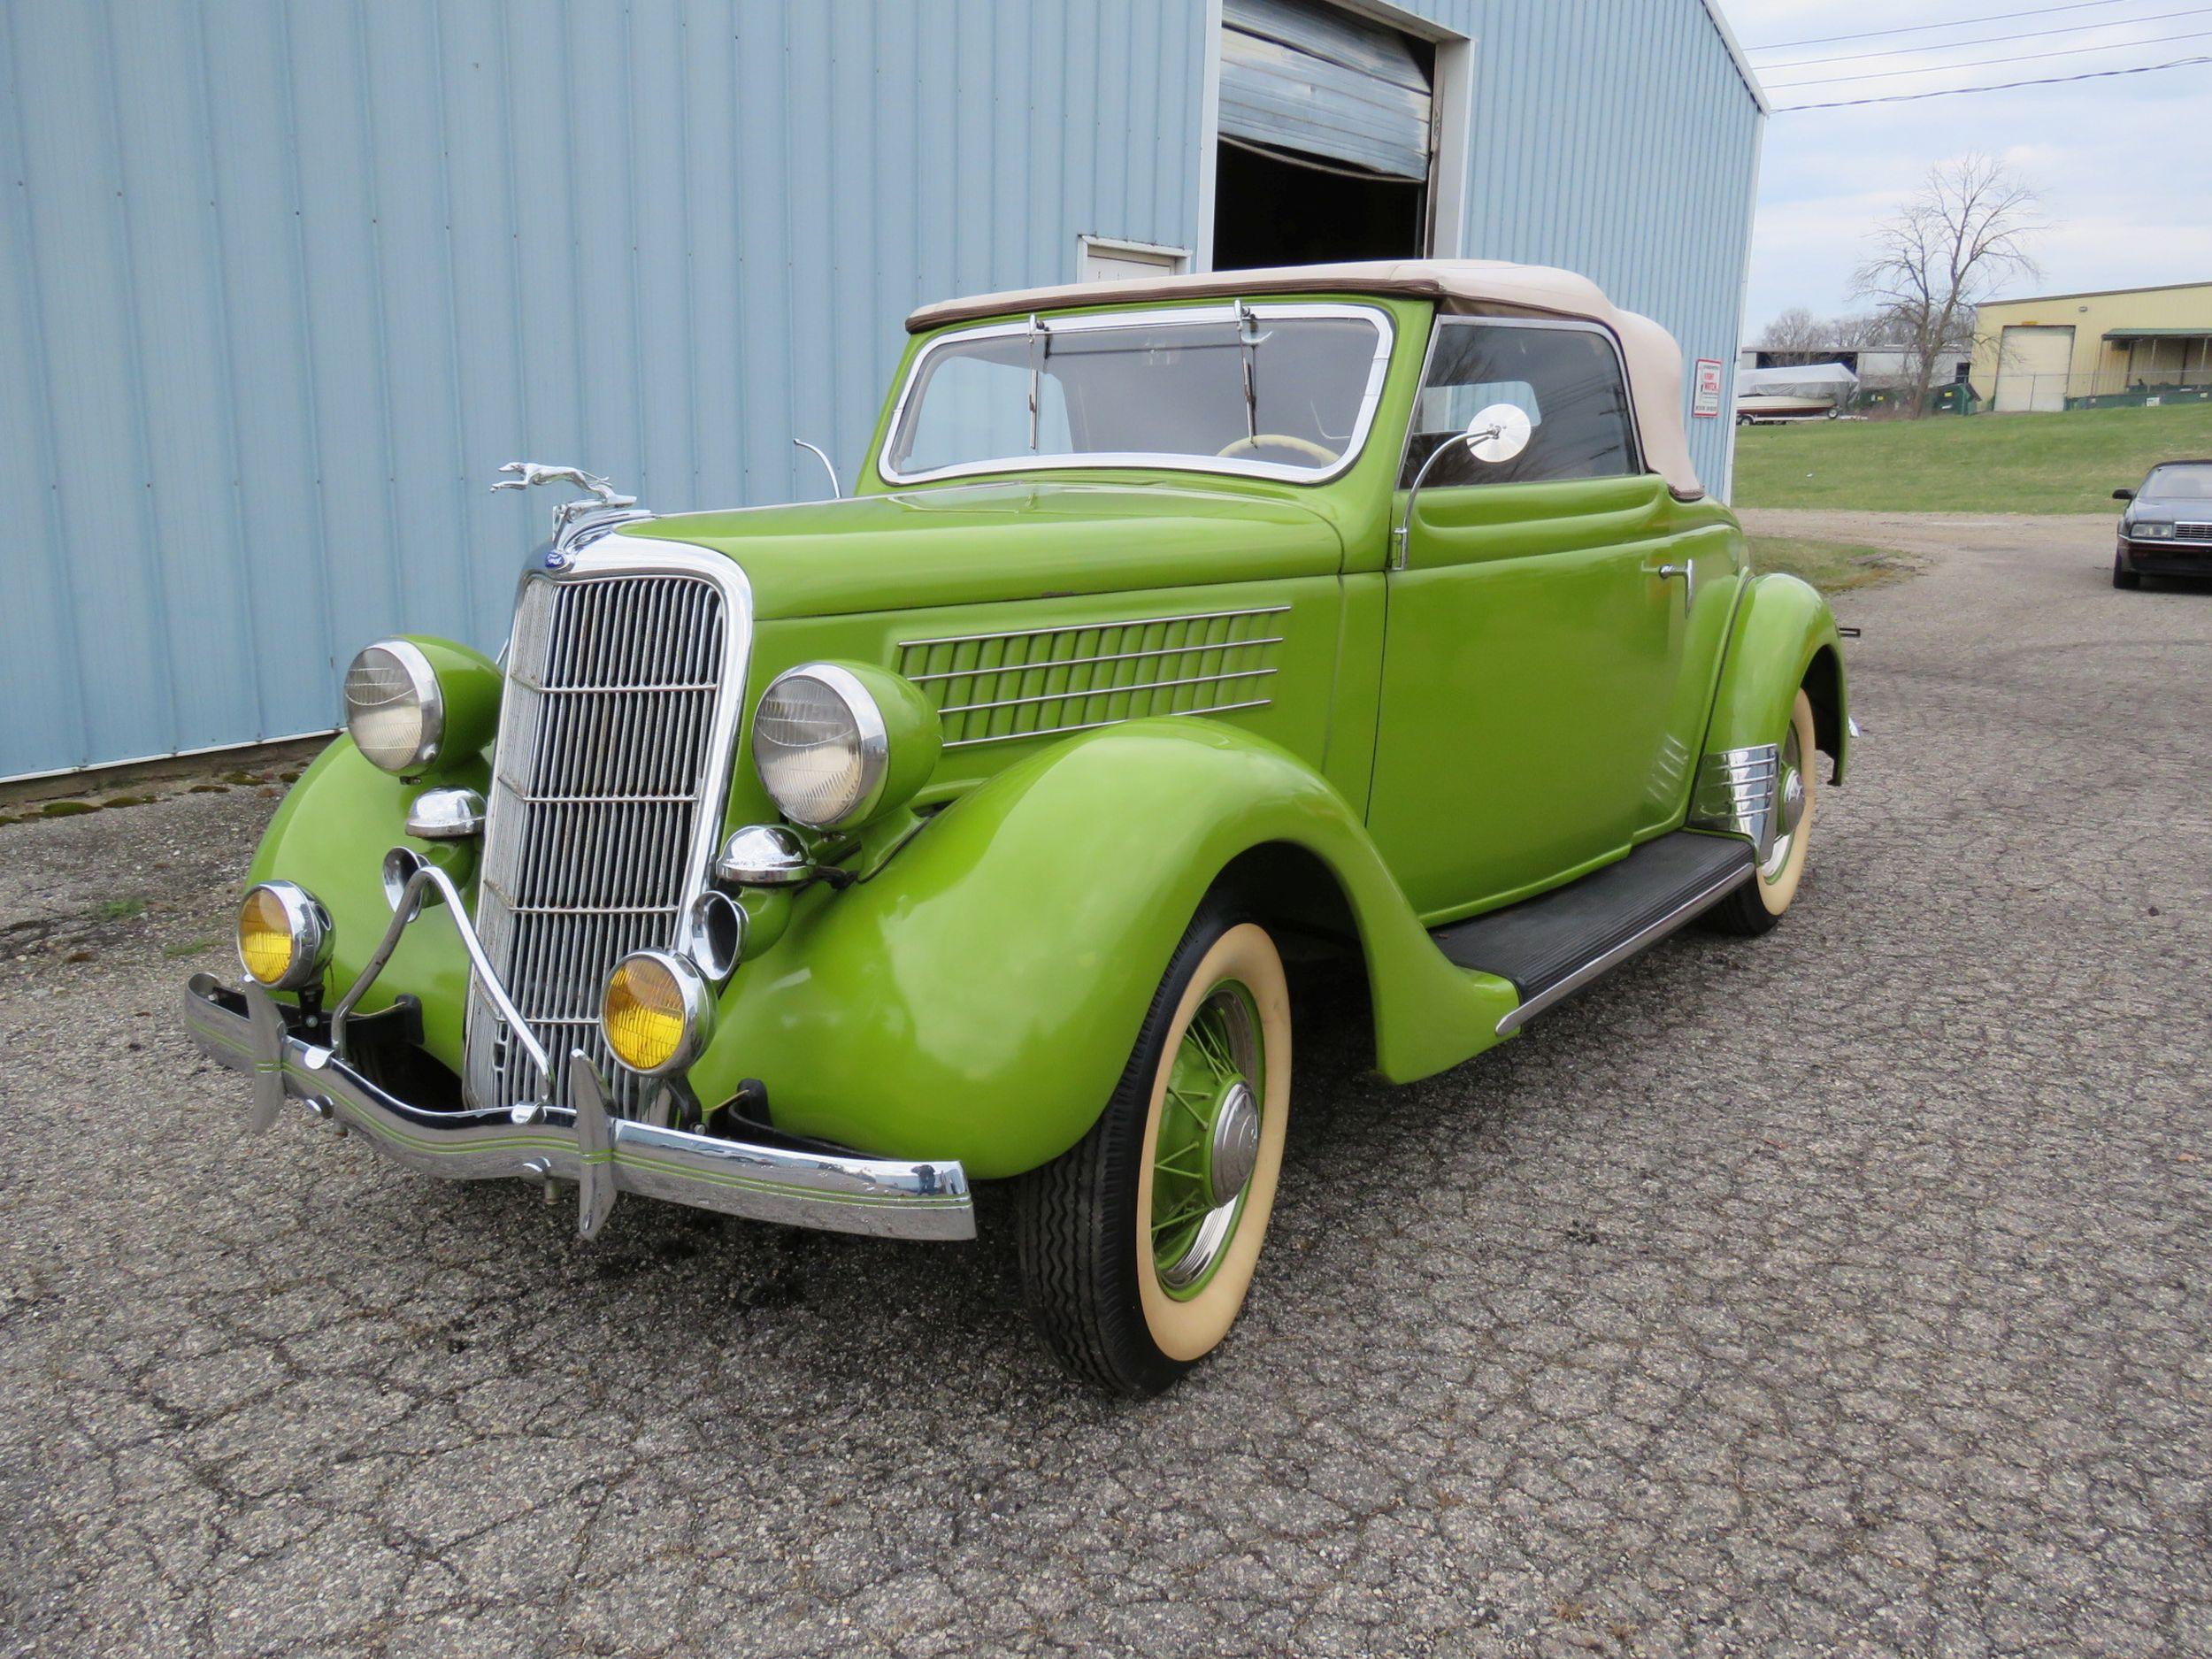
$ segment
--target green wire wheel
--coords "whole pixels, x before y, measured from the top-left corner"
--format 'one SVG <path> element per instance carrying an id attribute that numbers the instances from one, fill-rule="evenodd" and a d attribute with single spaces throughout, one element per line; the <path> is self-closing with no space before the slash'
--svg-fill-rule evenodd
<path id="1" fill-rule="evenodd" d="M 1152 1148 L 1153 1183 L 1149 1240 L 1156 1273 L 1170 1297 L 1187 1301 L 1209 1281 L 1234 1232 L 1256 1160 L 1265 1071 L 1256 1004 L 1248 986 L 1227 980 L 1211 991 L 1192 1018 L 1170 1063 L 1163 1106 Z"/>
<path id="2" fill-rule="evenodd" d="M 1023 1180 L 1018 1236 L 1026 1304 L 1045 1342 L 1069 1369 L 1118 1393 L 1156 1394 L 1220 1344 L 1239 1316 L 1249 1287 L 1274 1201 L 1290 1098 L 1290 1008 L 1279 953 L 1264 928 L 1210 901 L 1186 932 L 1148 1012 L 1126 1070 L 1096 1125 L 1074 1149 Z"/>

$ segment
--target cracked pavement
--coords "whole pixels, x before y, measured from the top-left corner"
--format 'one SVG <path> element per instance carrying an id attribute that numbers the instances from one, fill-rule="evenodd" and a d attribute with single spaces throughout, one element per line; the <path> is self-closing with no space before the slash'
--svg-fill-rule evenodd
<path id="1" fill-rule="evenodd" d="M 898 1246 L 746 1225 L 626 1198 L 596 1246 L 527 1189 L 418 1179 L 293 1113 L 257 1141 L 234 1141 L 246 1083 L 201 1061 L 179 1029 L 175 986 L 195 966 L 230 972 L 227 909 L 274 792 L 243 787 L 0 831 L 0 1655 L 1628 1654 L 2199 1655 L 2212 1651 L 2212 990 L 2211 588 L 2110 589 L 2108 520 L 1763 514 L 1763 526 L 1900 545 L 1928 556 L 1918 580 L 1842 597 L 1863 742 L 1847 789 L 1824 792 L 1799 908 L 1763 941 L 1682 935 L 1471 1064 L 1406 1090 L 1363 1076 L 1355 1015 L 1325 981 L 1306 988 L 1284 1194 L 1247 1316 L 1221 1356 L 1164 1399 L 1134 1406 L 1089 1394 L 1052 1370 L 1021 1325 L 1005 1224 L 987 1202 L 979 1246 Z"/>

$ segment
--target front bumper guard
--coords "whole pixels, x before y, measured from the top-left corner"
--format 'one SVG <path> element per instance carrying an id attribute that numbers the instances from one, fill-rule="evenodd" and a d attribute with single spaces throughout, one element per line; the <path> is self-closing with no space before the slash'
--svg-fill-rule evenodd
<path id="1" fill-rule="evenodd" d="M 675 1130 L 611 1114 L 595 1067 L 579 1052 L 571 1065 L 572 1101 L 515 1110 L 430 1110 L 399 1100 L 343 1056 L 344 1018 L 387 959 L 398 933 L 422 912 L 415 901 L 426 887 L 439 888 L 480 972 L 489 973 L 457 897 L 437 872 L 419 873 L 401 895 L 389 933 L 333 1015 L 333 1046 L 322 1046 L 290 1029 L 275 999 L 250 979 L 235 993 L 203 972 L 189 978 L 184 995 L 185 1022 L 201 1050 L 219 1064 L 252 1074 L 253 1102 L 245 1125 L 250 1133 L 273 1125 L 288 1098 L 300 1100 L 313 1118 L 359 1131 L 375 1149 L 413 1170 L 447 1179 L 511 1178 L 574 1183 L 579 1193 L 579 1231 L 586 1239 L 597 1235 L 619 1193 L 628 1192 L 755 1220 L 876 1236 L 918 1240 L 967 1240 L 976 1233 L 964 1167 L 956 1161 L 911 1162 L 789 1149 Z M 504 1014 L 512 1009 L 503 991 L 496 999 Z"/>
<path id="2" fill-rule="evenodd" d="M 300 1100 L 313 1117 L 358 1130 L 374 1148 L 411 1169 L 447 1179 L 514 1178 L 573 1182 L 579 1190 L 579 1232 L 595 1237 L 619 1192 L 631 1192 L 751 1219 L 878 1236 L 920 1240 L 965 1240 L 975 1236 L 972 1204 L 964 1171 L 958 1161 L 907 1162 L 789 1150 L 662 1127 L 609 1113 L 597 1077 L 588 1063 L 573 1065 L 574 1098 L 569 1107 L 546 1107 L 535 1121 L 518 1124 L 506 1110 L 434 1110 L 413 1106 L 387 1092 L 330 1049 L 288 1032 L 274 999 L 250 980 L 241 998 L 204 972 L 193 975 L 185 990 L 185 1019 L 199 1048 L 218 1064 L 254 1075 L 250 1130 L 273 1124 L 287 1098 Z"/>

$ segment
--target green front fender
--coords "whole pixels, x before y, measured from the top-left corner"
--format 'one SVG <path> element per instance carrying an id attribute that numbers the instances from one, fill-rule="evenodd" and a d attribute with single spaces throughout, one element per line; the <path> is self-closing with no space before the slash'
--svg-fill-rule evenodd
<path id="1" fill-rule="evenodd" d="M 1220 724 L 1179 719 L 1136 722 L 1077 737 L 1001 773 L 937 816 L 871 879 L 834 895 L 810 891 L 780 941 L 736 975 L 723 996 L 716 1036 L 689 1076 L 703 1102 L 726 1099 L 747 1077 L 763 1080 L 778 1127 L 893 1156 L 958 1157 L 976 1177 L 1006 1177 L 1048 1162 L 1089 1131 L 1125 1067 L 1143 1015 L 1181 933 L 1220 872 L 1253 848 L 1286 843 L 1310 852 L 1336 883 L 1356 926 L 1372 989 L 1379 1069 L 1398 1080 L 1437 1071 L 1496 1041 L 1494 1025 L 1517 1001 L 1509 983 L 1452 967 L 1427 937 L 1346 801 L 1311 769 L 1282 749 Z"/>
<path id="2" fill-rule="evenodd" d="M 1798 689 L 1806 688 L 1813 706 L 1817 746 L 1833 758 L 1832 782 L 1843 782 L 1850 748 L 1847 687 L 1836 624 L 1825 598 L 1807 582 L 1786 573 L 1770 572 L 1748 582 L 1735 617 L 1704 749 L 1708 754 L 1774 741 L 1787 722 Z"/>
<path id="3" fill-rule="evenodd" d="M 248 883 L 280 878 L 299 883 L 321 902 L 334 920 L 334 944 L 327 982 L 334 995 L 355 980 L 390 922 L 391 912 L 382 888 L 382 859 L 393 846 L 406 846 L 440 865 L 465 895 L 474 893 L 476 842 L 427 841 L 406 835 L 409 806 L 426 787 L 453 785 L 486 792 L 502 680 L 493 660 L 465 645 L 420 635 L 407 635 L 431 660 L 447 703 L 447 742 L 426 772 L 403 780 L 375 766 L 342 733 L 307 767 L 277 809 L 249 866 Z M 364 1012 L 388 1006 L 402 993 L 414 994 L 421 1002 L 426 1048 L 457 1071 L 462 1061 L 464 1010 L 470 972 L 465 953 L 453 928 L 434 914 L 407 929 L 382 975 L 361 1001 Z"/>

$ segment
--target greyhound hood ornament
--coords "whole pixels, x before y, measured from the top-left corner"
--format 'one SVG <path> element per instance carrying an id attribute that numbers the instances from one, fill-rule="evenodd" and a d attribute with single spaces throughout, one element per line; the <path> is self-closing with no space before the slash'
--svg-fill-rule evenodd
<path id="1" fill-rule="evenodd" d="M 495 483 L 491 491 L 526 489 L 540 484 L 565 481 L 588 492 L 588 497 L 563 503 L 553 510 L 553 541 L 543 559 L 548 569 L 561 569 L 567 565 L 579 528 L 602 524 L 608 525 L 649 515 L 636 511 L 637 497 L 614 491 L 608 478 L 589 473 L 574 465 L 550 465 L 519 459 L 502 465 L 500 472 L 515 475 Z"/>

